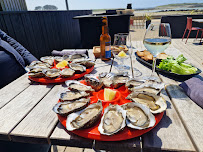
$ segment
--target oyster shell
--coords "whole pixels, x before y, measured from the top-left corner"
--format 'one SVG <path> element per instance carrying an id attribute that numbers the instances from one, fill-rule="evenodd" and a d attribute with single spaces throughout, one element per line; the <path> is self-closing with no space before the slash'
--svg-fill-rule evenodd
<path id="1" fill-rule="evenodd" d="M 73 80 L 69 80 L 64 82 L 66 83 L 66 84 L 70 90 L 77 91 L 94 92 L 93 91 L 95 90 L 90 87 L 92 86 L 88 86 L 81 83 L 77 81 Z"/>
<path id="2" fill-rule="evenodd" d="M 79 64 L 84 66 L 88 68 L 94 66 L 95 64 L 95 62 L 89 59 L 77 59 L 79 60 L 75 60 L 71 63 Z"/>
<path id="3" fill-rule="evenodd" d="M 65 60 L 69 62 L 70 62 L 69 55 L 63 55 L 62 59 L 63 57 L 63 60 Z"/>
<path id="4" fill-rule="evenodd" d="M 70 55 L 69 58 L 70 61 L 77 61 L 83 59 L 87 59 L 88 58 L 86 54 L 72 54 L 74 55 Z"/>
<path id="5" fill-rule="evenodd" d="M 77 73 L 81 73 L 86 71 L 86 67 L 85 66 L 73 63 L 71 63 L 70 62 L 69 67 Z"/>
<path id="6" fill-rule="evenodd" d="M 28 67 L 27 65 L 25 69 L 27 69 L 25 70 L 29 72 L 31 69 L 37 68 L 44 69 L 51 68 L 51 66 L 49 64 L 41 62 L 42 61 L 35 61 L 31 62 L 31 63 Z"/>
<path id="7" fill-rule="evenodd" d="M 47 63 L 52 66 L 54 63 L 54 58 L 51 56 L 44 56 L 46 57 L 41 57 L 40 60 L 45 63 Z"/>
<path id="8" fill-rule="evenodd" d="M 70 68 L 67 68 L 63 69 L 60 73 L 62 77 L 70 77 L 74 75 L 75 71 Z"/>
<path id="9" fill-rule="evenodd" d="M 99 119 L 102 112 L 103 107 L 102 106 L 102 102 L 101 100 L 97 100 L 99 101 L 90 105 L 84 109 L 75 113 L 73 113 L 67 116 L 66 127 L 66 128 L 68 131 L 72 131 L 76 129 L 92 127 L 91 126 Z"/>
<path id="10" fill-rule="evenodd" d="M 126 123 L 128 127 L 141 130 L 147 128 L 152 127 L 154 126 L 156 121 L 154 115 L 151 113 L 149 108 L 148 107 L 138 103 L 132 102 L 128 103 L 127 103 L 121 106 L 125 111 L 126 109 Z"/>
<path id="11" fill-rule="evenodd" d="M 44 77 L 45 76 L 43 72 L 41 71 L 44 69 L 38 68 L 34 68 L 30 70 L 28 74 L 28 76 L 33 77 L 38 77 L 36 78 Z"/>
<path id="12" fill-rule="evenodd" d="M 125 84 L 128 80 L 130 78 L 127 72 L 125 73 L 119 73 L 114 75 L 113 80 L 113 87 L 116 88 L 117 88 Z"/>
<path id="13" fill-rule="evenodd" d="M 132 78 L 128 80 L 125 85 L 128 89 L 135 87 L 137 87 L 141 85 L 146 81 L 142 80 L 138 80 L 134 78 Z"/>
<path id="14" fill-rule="evenodd" d="M 133 92 L 142 92 L 142 91 L 151 93 L 156 94 L 156 95 L 160 93 L 161 90 L 149 87 L 144 87 L 140 86 L 142 87 L 137 87 L 131 88 L 129 89 Z"/>
<path id="15" fill-rule="evenodd" d="M 166 86 L 165 85 L 163 82 L 158 82 L 154 80 L 146 80 L 144 84 L 143 82 L 142 86 L 141 84 L 140 87 L 151 87 L 152 88 L 161 90 L 162 89 Z"/>
<path id="16" fill-rule="evenodd" d="M 99 132 L 104 135 L 111 135 L 116 133 L 123 129 L 125 127 L 126 123 L 125 124 L 126 118 L 126 111 L 121 108 L 121 106 L 117 105 L 112 105 L 110 104 L 106 109 L 105 107 L 104 113 L 102 117 L 101 121 L 98 128 Z"/>
<path id="17" fill-rule="evenodd" d="M 46 77 L 51 78 L 51 79 L 56 78 L 60 76 L 60 70 L 58 69 L 46 69 L 42 71 L 46 76 Z"/>
<path id="18" fill-rule="evenodd" d="M 100 81 L 101 80 L 102 81 L 105 87 L 111 87 L 111 86 L 113 82 L 113 78 L 114 74 L 112 73 L 103 72 L 101 73 L 100 73 L 98 77 Z"/>
<path id="19" fill-rule="evenodd" d="M 54 59 L 56 63 L 56 64 L 62 61 L 63 61 L 63 57 L 59 56 L 55 56 Z"/>
<path id="20" fill-rule="evenodd" d="M 159 113 L 160 113 L 166 110 L 167 106 L 166 102 L 164 98 L 155 94 L 143 91 L 139 92 L 132 92 L 132 93 L 128 95 L 126 99 L 129 99 L 135 102 L 137 102 L 145 105 L 149 107 L 151 112 L 154 114 Z"/>
<path id="21" fill-rule="evenodd" d="M 97 91 L 101 89 L 103 85 L 103 82 L 101 81 L 95 76 L 91 74 L 88 74 L 84 76 L 85 78 L 86 83 L 87 81 L 87 85 L 91 86 L 95 91 Z"/>
<path id="22" fill-rule="evenodd" d="M 81 99 L 74 101 L 60 102 L 56 104 L 53 108 L 53 111 L 58 114 L 64 116 L 66 116 L 71 113 L 82 110 L 83 109 L 89 104 L 90 100 L 89 98 L 85 99 L 87 98 L 81 98 Z"/>
<path id="23" fill-rule="evenodd" d="M 89 93 L 87 93 L 83 91 L 73 91 L 67 90 L 67 91 L 60 94 L 60 100 L 65 101 L 70 101 L 79 99 L 85 97 L 89 96 Z"/>

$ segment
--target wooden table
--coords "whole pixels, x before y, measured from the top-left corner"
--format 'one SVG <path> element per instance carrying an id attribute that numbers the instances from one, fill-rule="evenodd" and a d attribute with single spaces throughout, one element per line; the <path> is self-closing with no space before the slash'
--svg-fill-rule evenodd
<path id="1" fill-rule="evenodd" d="M 28 79 L 27 75 L 25 74 L 0 90 L 0 140 L 30 143 L 38 143 L 67 146 L 89 148 L 110 150 L 111 151 L 157 151 L 161 150 L 172 151 L 203 151 L 203 110 L 187 97 L 183 90 L 178 86 L 179 82 L 158 74 L 161 80 L 167 84 L 166 90 L 162 91 L 162 95 L 167 101 L 168 107 L 161 121 L 154 129 L 140 137 L 134 138 L 129 140 L 116 142 L 110 142 L 96 141 L 83 138 L 66 131 L 65 129 L 58 120 L 57 115 L 52 110 L 53 106 L 58 102 L 58 93 L 65 88 L 65 85 L 41 85 L 37 83 L 31 83 Z M 91 59 L 95 60 L 96 63 L 94 71 L 92 73 L 96 75 L 101 72 L 116 72 L 114 65 L 117 64 L 117 59 L 104 62 L 99 59 L 95 59 L 91 49 L 89 51 L 89 55 Z M 152 71 L 137 61 L 134 55 L 124 63 L 140 70 L 144 75 L 148 74 Z M 142 42 L 138 41 L 134 41 L 133 46 L 139 50 L 144 49 Z M 192 59 L 192 63 L 203 70 L 199 63 L 194 60 L 185 53 L 185 56 Z M 130 75 L 134 76 L 136 70 L 129 70 Z M 176 44 L 172 42 L 171 48 L 174 48 Z"/>

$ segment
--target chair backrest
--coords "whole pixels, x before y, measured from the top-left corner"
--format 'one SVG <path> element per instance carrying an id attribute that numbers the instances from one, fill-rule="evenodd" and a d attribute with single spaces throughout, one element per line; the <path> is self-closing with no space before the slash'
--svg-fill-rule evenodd
<path id="1" fill-rule="evenodd" d="M 192 18 L 191 17 L 187 17 L 187 24 L 186 28 L 189 29 L 193 28 L 192 27 Z"/>

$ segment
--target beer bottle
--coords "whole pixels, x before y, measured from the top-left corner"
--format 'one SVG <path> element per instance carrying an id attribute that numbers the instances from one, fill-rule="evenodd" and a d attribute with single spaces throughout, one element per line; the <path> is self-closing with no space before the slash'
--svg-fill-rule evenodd
<path id="1" fill-rule="evenodd" d="M 111 38 L 108 32 L 108 24 L 107 17 L 102 17 L 102 33 L 100 37 L 100 48 L 101 52 L 100 55 L 101 59 L 105 61 L 110 60 L 111 56 Z"/>

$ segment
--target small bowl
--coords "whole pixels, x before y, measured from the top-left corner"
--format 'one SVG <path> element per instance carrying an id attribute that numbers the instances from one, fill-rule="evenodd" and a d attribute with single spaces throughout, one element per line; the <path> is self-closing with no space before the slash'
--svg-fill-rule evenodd
<path id="1" fill-rule="evenodd" d="M 104 90 L 100 90 L 97 95 L 97 98 L 101 100 L 102 100 L 102 104 L 105 109 L 110 103 L 113 104 L 119 104 L 121 97 L 121 95 L 119 91 L 115 90 L 116 92 L 115 98 L 113 100 L 109 101 L 105 101 L 104 98 Z"/>

